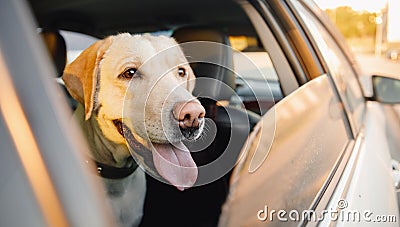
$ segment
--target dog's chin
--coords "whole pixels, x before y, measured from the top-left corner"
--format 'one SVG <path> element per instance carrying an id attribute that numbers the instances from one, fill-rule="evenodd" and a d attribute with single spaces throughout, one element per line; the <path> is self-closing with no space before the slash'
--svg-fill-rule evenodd
<path id="1" fill-rule="evenodd" d="M 171 133 L 169 137 L 168 135 L 168 139 L 166 136 L 162 135 L 159 136 L 148 133 L 148 140 L 152 143 L 164 144 L 177 143 L 183 140 L 184 140 L 184 138 L 181 134 L 175 133 Z"/>
<path id="2" fill-rule="evenodd" d="M 154 165 L 158 173 L 170 183 L 182 191 L 185 189 L 193 186 L 197 179 L 198 172 L 197 167 L 189 152 L 188 148 L 182 143 L 182 139 L 175 138 L 177 141 L 172 141 L 162 138 L 151 138 L 147 146 L 139 142 L 132 132 L 122 121 L 117 119 L 112 121 L 118 131 L 125 139 L 130 147 L 137 152 L 151 152 Z M 183 138 L 182 134 L 179 138 Z"/>

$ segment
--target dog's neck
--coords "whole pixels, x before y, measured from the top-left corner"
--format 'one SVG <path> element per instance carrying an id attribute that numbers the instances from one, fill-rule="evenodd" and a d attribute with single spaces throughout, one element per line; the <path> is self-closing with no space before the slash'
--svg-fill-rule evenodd
<path id="1" fill-rule="evenodd" d="M 74 113 L 74 116 L 78 121 L 84 133 L 87 140 L 91 153 L 92 154 L 88 154 L 94 161 L 108 165 L 121 168 L 122 167 L 127 167 L 131 165 L 132 159 L 130 159 L 131 155 L 128 148 L 126 144 L 116 143 L 105 138 L 98 123 L 97 119 L 93 116 L 86 121 L 84 118 L 84 110 L 83 106 L 79 105 Z"/>

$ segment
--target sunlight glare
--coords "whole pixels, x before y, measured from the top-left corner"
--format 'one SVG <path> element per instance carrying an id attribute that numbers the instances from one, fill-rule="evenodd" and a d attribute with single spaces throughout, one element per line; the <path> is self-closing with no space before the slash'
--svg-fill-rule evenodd
<path id="1" fill-rule="evenodd" d="M 352 10 L 358 11 L 362 11 L 377 12 L 384 8 L 387 3 L 387 0 L 377 0 L 373 1 L 357 0 L 314 0 L 320 8 L 325 9 L 333 9 L 342 6 L 349 6 L 354 9 Z"/>

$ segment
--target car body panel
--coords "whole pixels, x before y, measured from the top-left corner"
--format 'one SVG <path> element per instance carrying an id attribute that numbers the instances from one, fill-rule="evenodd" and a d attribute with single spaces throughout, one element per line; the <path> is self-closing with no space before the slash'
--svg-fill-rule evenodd
<path id="1" fill-rule="evenodd" d="M 336 189 L 325 209 L 326 210 L 337 210 L 340 215 L 336 220 L 326 219 L 320 223 L 323 227 L 332 224 L 337 224 L 337 226 L 374 226 L 381 222 L 387 224 L 384 226 L 398 226 L 399 216 L 397 195 L 393 189 L 394 183 L 392 175 L 393 171 L 391 165 L 390 145 L 388 144 L 386 128 L 381 126 L 387 125 L 383 106 L 375 102 L 369 102 L 367 105 L 367 112 L 364 130 L 357 139 L 358 144 L 352 152 L 352 156 L 347 164 L 342 177 L 336 186 Z M 392 218 L 392 221 L 381 221 L 377 218 Z M 338 209 L 338 205 L 341 200 L 345 206 Z"/>
<path id="2" fill-rule="evenodd" d="M 337 161 L 343 153 L 349 140 L 349 136 L 345 126 L 344 114 L 330 83 L 329 78 L 325 75 L 311 81 L 278 103 L 268 112 L 264 116 L 249 138 L 250 143 L 242 150 L 241 159 L 232 176 L 231 183 L 231 193 L 227 202 L 224 206 L 224 210 L 221 218 L 223 226 L 256 226 L 265 225 L 278 226 L 283 223 L 266 220 L 264 222 L 257 219 L 257 212 L 267 206 L 271 209 L 278 210 L 283 209 L 287 211 L 294 209 L 300 211 L 308 209 L 320 192 L 329 181 L 330 174 L 334 172 Z M 288 222 L 287 225 L 296 225 L 300 222 Z M 276 119 L 269 117 L 275 111 Z"/>

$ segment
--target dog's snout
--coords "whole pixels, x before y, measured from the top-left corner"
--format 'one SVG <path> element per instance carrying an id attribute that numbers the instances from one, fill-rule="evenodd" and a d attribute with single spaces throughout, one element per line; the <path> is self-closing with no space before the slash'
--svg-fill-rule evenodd
<path id="1" fill-rule="evenodd" d="M 190 101 L 192 102 L 184 102 L 178 103 L 175 105 L 173 113 L 175 118 L 179 121 L 179 126 L 181 129 L 192 128 L 198 128 L 200 123 L 200 119 L 204 118 L 205 114 L 205 110 L 201 104 L 195 101 Z"/>

